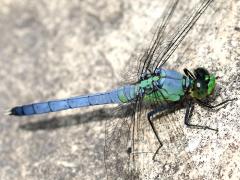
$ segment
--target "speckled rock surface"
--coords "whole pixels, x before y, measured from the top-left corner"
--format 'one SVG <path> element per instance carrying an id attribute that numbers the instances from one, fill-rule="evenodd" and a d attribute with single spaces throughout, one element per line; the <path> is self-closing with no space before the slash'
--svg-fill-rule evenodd
<path id="1" fill-rule="evenodd" d="M 150 30 L 154 23 L 160 16 L 166 4 L 161 0 L 146 1 L 142 0 L 133 1 L 121 0 L 116 1 L 106 0 L 99 1 L 95 0 L 49 1 L 45 0 L 33 1 L 0 0 L 0 7 L 0 95 L 0 111 L 13 106 L 43 100 L 60 98 L 107 90 L 115 87 L 122 71 L 126 65 L 132 52 L 138 47 L 143 46 L 145 37 L 152 36 Z M 101 107 L 92 107 L 31 117 L 18 118 L 1 115 L 0 122 L 0 179 L 4 180 L 21 179 L 27 180 L 48 179 L 106 179 L 106 175 L 104 163 L 105 121 L 109 121 L 113 118 Z M 219 127 L 219 134 L 209 131 L 187 129 L 183 124 L 184 109 L 177 111 L 165 125 L 166 129 L 162 134 L 164 146 L 158 157 L 159 162 L 151 162 L 150 158 L 142 161 L 143 166 L 142 179 L 240 179 L 240 143 L 239 106 L 239 100 L 230 104 L 217 112 L 208 111 L 197 106 L 192 121 Z M 199 22 L 182 44 L 167 65 L 180 71 L 185 67 L 192 68 L 203 66 L 214 72 L 220 77 L 218 83 L 221 96 L 217 98 L 218 102 L 229 97 L 240 97 L 239 89 L 240 73 L 240 2 L 236 0 L 221 0 L 213 3 L 202 17 Z M 183 7 L 189 5 L 186 0 L 180 2 Z M 212 16 L 211 11 L 217 12 Z M 173 132 L 179 132 L 172 136 Z"/>

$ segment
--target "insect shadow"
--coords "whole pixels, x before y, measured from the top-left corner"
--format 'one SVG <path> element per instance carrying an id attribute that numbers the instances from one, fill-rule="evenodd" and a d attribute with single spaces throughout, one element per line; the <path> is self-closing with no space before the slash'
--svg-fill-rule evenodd
<path id="1" fill-rule="evenodd" d="M 19 128 L 28 131 L 48 130 L 52 130 L 66 127 L 75 126 L 80 124 L 84 124 L 88 123 L 105 121 L 112 120 L 117 117 L 120 118 L 126 118 L 131 116 L 133 109 L 133 106 L 130 104 L 126 104 L 124 105 L 120 105 L 116 107 L 111 107 L 107 108 L 105 107 L 101 107 L 98 109 L 86 112 L 79 114 L 70 115 L 61 117 L 55 117 L 35 122 L 30 122 L 20 125 Z"/>
<path id="2" fill-rule="evenodd" d="M 48 130 L 53 130 L 55 129 L 67 127 L 74 126 L 81 124 L 90 123 L 95 122 L 108 120 L 112 118 L 113 118 L 113 116 L 110 112 L 116 109 L 114 108 L 108 108 L 106 109 L 100 109 L 87 112 L 75 115 L 70 115 L 62 117 L 55 117 L 43 120 L 38 121 L 36 122 L 32 122 L 20 125 L 19 128 L 25 130 L 29 131 Z"/>

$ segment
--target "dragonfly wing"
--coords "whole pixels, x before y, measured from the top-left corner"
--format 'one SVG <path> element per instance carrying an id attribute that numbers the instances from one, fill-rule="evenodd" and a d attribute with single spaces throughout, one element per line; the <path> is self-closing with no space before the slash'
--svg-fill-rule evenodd
<path id="1" fill-rule="evenodd" d="M 138 74 L 140 76 L 144 73 L 149 71 L 152 72 L 158 67 L 162 67 L 167 61 L 183 40 L 191 29 L 213 0 L 203 0 L 198 3 L 195 8 L 191 9 L 182 10 L 178 10 L 178 8 L 183 8 L 180 6 L 178 6 L 178 1 L 176 0 L 170 6 L 170 10 L 165 10 L 164 14 L 163 23 L 158 26 L 155 34 L 151 42 L 149 47 L 142 57 L 140 57 L 139 61 Z M 175 13 L 177 10 L 177 14 Z"/>
<path id="2" fill-rule="evenodd" d="M 167 26 L 172 17 L 177 5 L 179 1 L 180 0 L 176 0 L 174 1 L 170 1 L 169 3 L 165 9 L 161 18 L 161 19 L 156 26 L 156 29 L 153 37 L 149 45 L 142 56 L 139 58 L 138 77 L 140 77 L 141 76 L 143 72 L 150 71 L 151 71 L 150 67 L 153 57 L 156 52 L 157 49 L 159 49 L 159 46 L 163 45 L 162 43 L 164 35 L 163 35 L 166 31 Z"/>
<path id="3" fill-rule="evenodd" d="M 179 121 L 167 110 L 168 115 L 160 113 L 162 116 L 154 117 L 153 122 L 156 127 L 159 137 L 164 145 L 156 156 L 157 162 L 152 159 L 159 145 L 155 135 L 147 119 L 147 113 L 163 104 L 160 102 L 156 102 L 150 106 L 142 103 L 141 99 L 139 99 L 126 107 L 122 106 L 119 107 L 116 113 L 116 119 L 106 121 L 105 146 L 105 165 L 107 173 L 109 179 L 116 179 L 116 177 L 120 179 L 151 179 L 151 175 L 158 176 L 160 171 L 164 169 L 164 164 L 168 164 L 172 167 L 177 166 L 178 163 L 184 159 L 190 163 L 189 157 L 190 155 L 185 151 L 186 140 L 181 125 L 183 121 Z M 170 159 L 166 157 L 175 157 Z M 162 157 L 166 158 L 161 159 Z"/>
<path id="4" fill-rule="evenodd" d="M 145 179 L 141 176 L 148 174 L 144 169 L 146 170 L 147 165 L 144 159 L 145 156 L 151 157 L 149 163 L 152 161 L 152 157 L 158 146 L 155 138 L 146 116 L 149 111 L 149 107 L 143 104 L 141 99 L 138 99 L 125 107 L 126 106 L 119 106 L 117 111 L 115 112 L 117 119 L 110 121 L 106 121 L 105 140 L 105 165 L 107 173 L 109 179 L 116 179 L 116 177 L 120 179 Z"/>
<path id="5" fill-rule="evenodd" d="M 154 125 L 161 142 L 163 145 L 157 153 L 155 154 L 160 145 L 149 122 L 147 118 L 147 114 L 152 110 L 153 110 L 167 102 L 162 102 L 156 101 L 150 105 L 146 104 L 143 104 L 141 100 L 138 100 L 134 106 L 134 115 L 126 121 L 131 121 L 131 125 L 128 133 L 130 145 L 126 146 L 126 142 L 123 151 L 130 147 L 131 147 L 131 151 L 128 158 L 128 161 L 125 161 L 127 170 L 125 176 L 129 179 L 135 179 L 138 177 L 137 179 L 162 179 L 164 173 L 164 178 L 172 178 L 173 174 L 182 173 L 182 170 L 179 169 L 183 167 L 186 171 L 189 165 L 192 169 L 197 168 L 194 162 L 191 158 L 191 153 L 187 149 L 187 145 L 188 143 L 185 134 L 183 126 L 184 126 L 183 120 L 179 120 L 179 111 L 176 112 L 176 109 L 181 109 L 183 104 L 179 104 L 173 108 L 166 109 L 158 114 L 151 119 Z M 158 94 L 155 94 L 157 100 Z M 118 147 L 122 147 L 120 144 Z M 153 160 L 154 155 L 155 159 Z"/>
<path id="6" fill-rule="evenodd" d="M 150 106 L 143 104 L 141 100 L 138 100 L 130 107 L 125 111 L 124 115 L 115 121 L 108 121 L 106 125 L 105 158 L 105 163 L 109 179 L 114 179 L 117 177 L 120 179 L 156 179 L 162 173 L 166 174 L 165 171 L 165 166 L 177 171 L 175 168 L 180 167 L 179 162 L 185 162 L 193 167 L 195 166 L 190 158 L 190 154 L 186 151 L 187 140 L 183 131 L 183 121 L 178 121 L 179 114 L 175 114 L 171 111 L 167 110 L 159 114 L 153 118 L 153 122 L 161 141 L 163 145 L 157 155 L 155 161 L 153 161 L 153 157 L 159 146 L 159 143 L 147 119 L 147 114 L 152 110 L 162 105 L 162 103 L 157 101 Z M 169 172 L 169 178 L 175 173 L 173 172 Z"/>
<path id="7" fill-rule="evenodd" d="M 105 144 L 104 155 L 105 165 L 107 173 L 108 179 L 134 179 L 138 176 L 136 172 L 134 172 L 131 164 L 132 138 L 132 129 L 134 122 L 135 110 L 135 103 L 124 106 L 119 106 L 115 112 L 110 112 L 115 114 L 117 118 L 106 122 L 105 129 Z"/>

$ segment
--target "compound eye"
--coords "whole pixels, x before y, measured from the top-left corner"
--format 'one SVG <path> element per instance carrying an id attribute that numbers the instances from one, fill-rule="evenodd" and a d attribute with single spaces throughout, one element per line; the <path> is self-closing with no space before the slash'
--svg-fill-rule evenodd
<path id="1" fill-rule="evenodd" d="M 196 87 L 200 89 L 201 85 L 200 81 L 199 83 L 198 81 L 196 84 Z"/>

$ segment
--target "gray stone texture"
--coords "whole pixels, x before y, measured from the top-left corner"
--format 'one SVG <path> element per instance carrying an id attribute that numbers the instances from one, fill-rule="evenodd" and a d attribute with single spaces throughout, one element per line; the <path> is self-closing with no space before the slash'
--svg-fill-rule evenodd
<path id="1" fill-rule="evenodd" d="M 153 34 L 154 26 L 167 3 L 163 0 L 139 0 L 135 1 L 121 0 L 116 1 L 110 0 L 59 0 L 40 0 L 36 1 L 24 0 L 0 0 L 0 112 L 0 179 L 4 180 L 77 179 L 106 179 L 104 161 L 105 121 L 114 120 L 107 111 L 112 106 L 94 107 L 86 108 L 29 117 L 10 117 L 3 114 L 3 110 L 18 105 L 44 100 L 69 97 L 88 93 L 105 91 L 117 86 L 123 71 L 130 61 L 134 61 L 130 57 L 133 52 L 140 53 Z M 218 134 L 205 130 L 196 130 L 185 128 L 183 120 L 185 109 L 179 110 L 168 116 L 164 122 L 165 130 L 160 131 L 161 127 L 157 125 L 164 144 L 163 148 L 157 158 L 161 160 L 155 163 L 143 157 L 139 163 L 143 179 L 240 179 L 240 141 L 239 108 L 240 104 L 238 100 L 215 112 L 197 106 L 192 120 L 196 123 L 200 123 L 219 128 Z M 240 55 L 240 0 L 215 0 L 165 66 L 181 71 L 186 67 L 192 70 L 196 67 L 203 66 L 219 76 L 217 91 L 221 92 L 217 102 L 227 98 L 240 97 L 239 89 Z M 180 0 L 181 7 L 187 9 L 193 6 L 195 1 Z M 180 8 L 176 14 L 185 12 Z"/>

